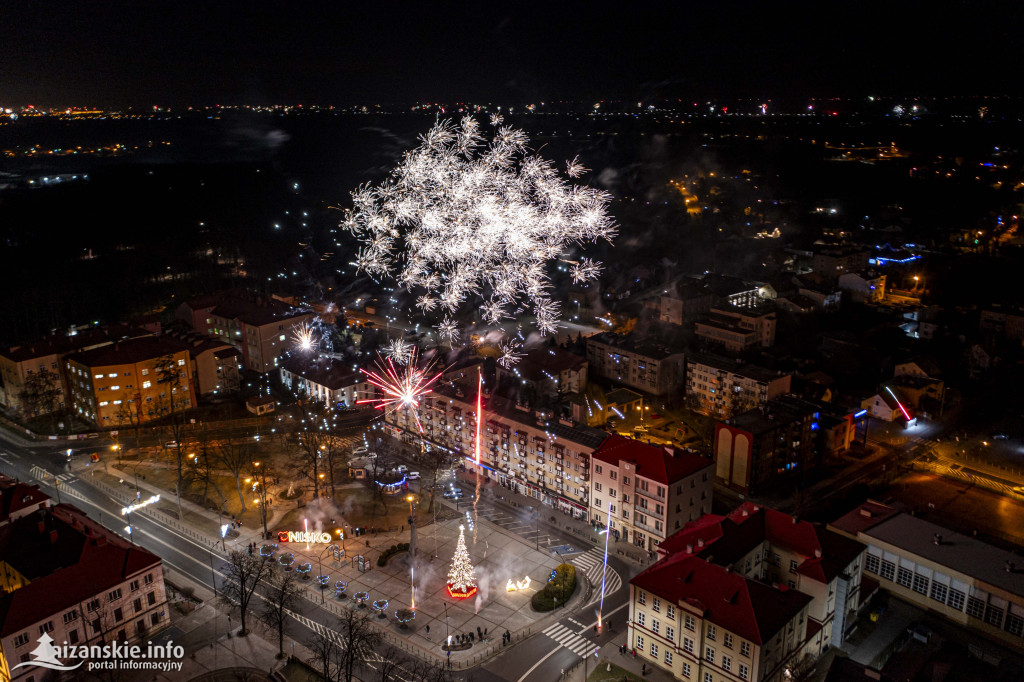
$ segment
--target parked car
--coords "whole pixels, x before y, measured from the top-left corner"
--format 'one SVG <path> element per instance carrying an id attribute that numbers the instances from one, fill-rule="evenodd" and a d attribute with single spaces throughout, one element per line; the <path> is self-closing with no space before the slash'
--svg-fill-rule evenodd
<path id="1" fill-rule="evenodd" d="M 395 466 L 391 471 L 402 474 L 406 474 L 409 471 L 407 466 L 402 464 Z"/>
<path id="2" fill-rule="evenodd" d="M 420 472 L 416 471 L 412 471 L 408 473 L 407 478 L 410 480 L 420 480 L 421 477 Z"/>
<path id="3" fill-rule="evenodd" d="M 453 486 L 449 486 L 443 493 L 443 497 L 446 499 L 457 499 L 462 497 L 463 493 L 461 489 Z"/>

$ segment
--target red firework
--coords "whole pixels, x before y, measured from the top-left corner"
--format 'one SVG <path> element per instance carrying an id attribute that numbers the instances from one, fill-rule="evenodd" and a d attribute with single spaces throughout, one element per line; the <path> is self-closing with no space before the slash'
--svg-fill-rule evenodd
<path id="1" fill-rule="evenodd" d="M 378 388 L 382 393 L 382 397 L 362 400 L 356 400 L 357 404 L 374 403 L 376 409 L 389 410 L 408 409 L 412 411 L 420 433 L 424 431 L 417 412 L 421 399 L 432 392 L 432 385 L 441 377 L 442 372 L 431 374 L 434 364 L 432 361 L 423 367 L 417 367 L 417 352 L 415 347 L 403 369 L 397 369 L 391 359 L 378 358 L 377 371 L 360 370 L 367 378 L 368 382 Z"/>

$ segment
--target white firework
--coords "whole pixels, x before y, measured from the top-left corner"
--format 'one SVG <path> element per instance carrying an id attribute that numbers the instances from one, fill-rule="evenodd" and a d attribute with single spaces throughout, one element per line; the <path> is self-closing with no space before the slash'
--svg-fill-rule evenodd
<path id="1" fill-rule="evenodd" d="M 390 341 L 386 347 L 385 355 L 398 364 L 404 365 L 408 363 L 415 349 L 413 345 L 409 343 L 403 338 L 398 338 Z"/>
<path id="2" fill-rule="evenodd" d="M 439 335 L 442 340 L 446 341 L 450 344 L 454 344 L 459 339 L 459 329 L 456 323 L 447 316 L 437 326 L 437 330 Z"/>
<path id="3" fill-rule="evenodd" d="M 567 163 L 566 173 L 569 177 L 574 178 L 580 177 L 590 170 L 581 164 L 577 156 L 571 161 Z"/>
<path id="4" fill-rule="evenodd" d="M 292 339 L 297 349 L 303 352 L 312 352 L 316 350 L 318 345 L 318 337 L 311 325 L 304 321 L 302 324 L 294 328 Z"/>
<path id="5" fill-rule="evenodd" d="M 490 119 L 495 132 L 490 140 L 485 138 L 476 120 L 468 116 L 458 123 L 442 120 L 420 138 L 421 146 L 406 153 L 389 178 L 376 186 L 364 185 L 352 192 L 353 204 L 341 224 L 363 243 L 355 264 L 370 276 L 388 275 L 419 296 L 417 305 L 427 313 L 437 305 L 447 313 L 437 328 L 443 338 L 454 341 L 459 333 L 451 317 L 471 300 L 481 299 L 486 321 L 493 325 L 508 315 L 507 310 L 531 309 L 542 335 L 556 330 L 560 312 L 551 299 L 547 264 L 574 247 L 615 236 L 615 226 L 606 209 L 611 197 L 601 190 L 566 182 L 551 163 L 527 150 L 528 136 L 494 116 Z M 569 260 L 573 277 L 576 282 L 594 279 L 601 270 L 591 259 Z M 567 175 L 574 179 L 587 170 L 575 159 L 567 165 Z"/>
<path id="6" fill-rule="evenodd" d="M 513 342 L 505 342 L 500 345 L 501 354 L 497 362 L 505 368 L 509 368 L 519 362 L 524 355 L 518 351 L 522 347 L 520 343 Z"/>

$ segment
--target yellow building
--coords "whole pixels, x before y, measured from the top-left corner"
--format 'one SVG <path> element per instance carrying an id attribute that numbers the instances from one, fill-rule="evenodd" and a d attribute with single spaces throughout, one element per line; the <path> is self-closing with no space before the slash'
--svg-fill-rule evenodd
<path id="1" fill-rule="evenodd" d="M 110 427 L 148 421 L 170 413 L 188 409 L 196 405 L 191 358 L 187 347 L 179 341 L 165 337 L 145 337 L 70 355 L 65 360 L 65 372 L 68 382 L 71 409 L 80 417 L 101 427 Z"/>

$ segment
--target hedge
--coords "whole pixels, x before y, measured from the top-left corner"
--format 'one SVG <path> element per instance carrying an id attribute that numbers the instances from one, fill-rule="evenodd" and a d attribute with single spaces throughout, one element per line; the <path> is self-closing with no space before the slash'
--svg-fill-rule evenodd
<path id="1" fill-rule="evenodd" d="M 575 592 L 577 585 L 575 566 L 564 562 L 555 568 L 556 575 L 544 588 L 533 595 L 530 603 L 535 611 L 549 611 L 568 602 Z"/>
<path id="2" fill-rule="evenodd" d="M 388 549 L 381 553 L 377 560 L 378 566 L 382 567 L 386 565 L 391 556 L 409 549 L 409 543 L 401 543 L 397 545 L 393 545 Z"/>

